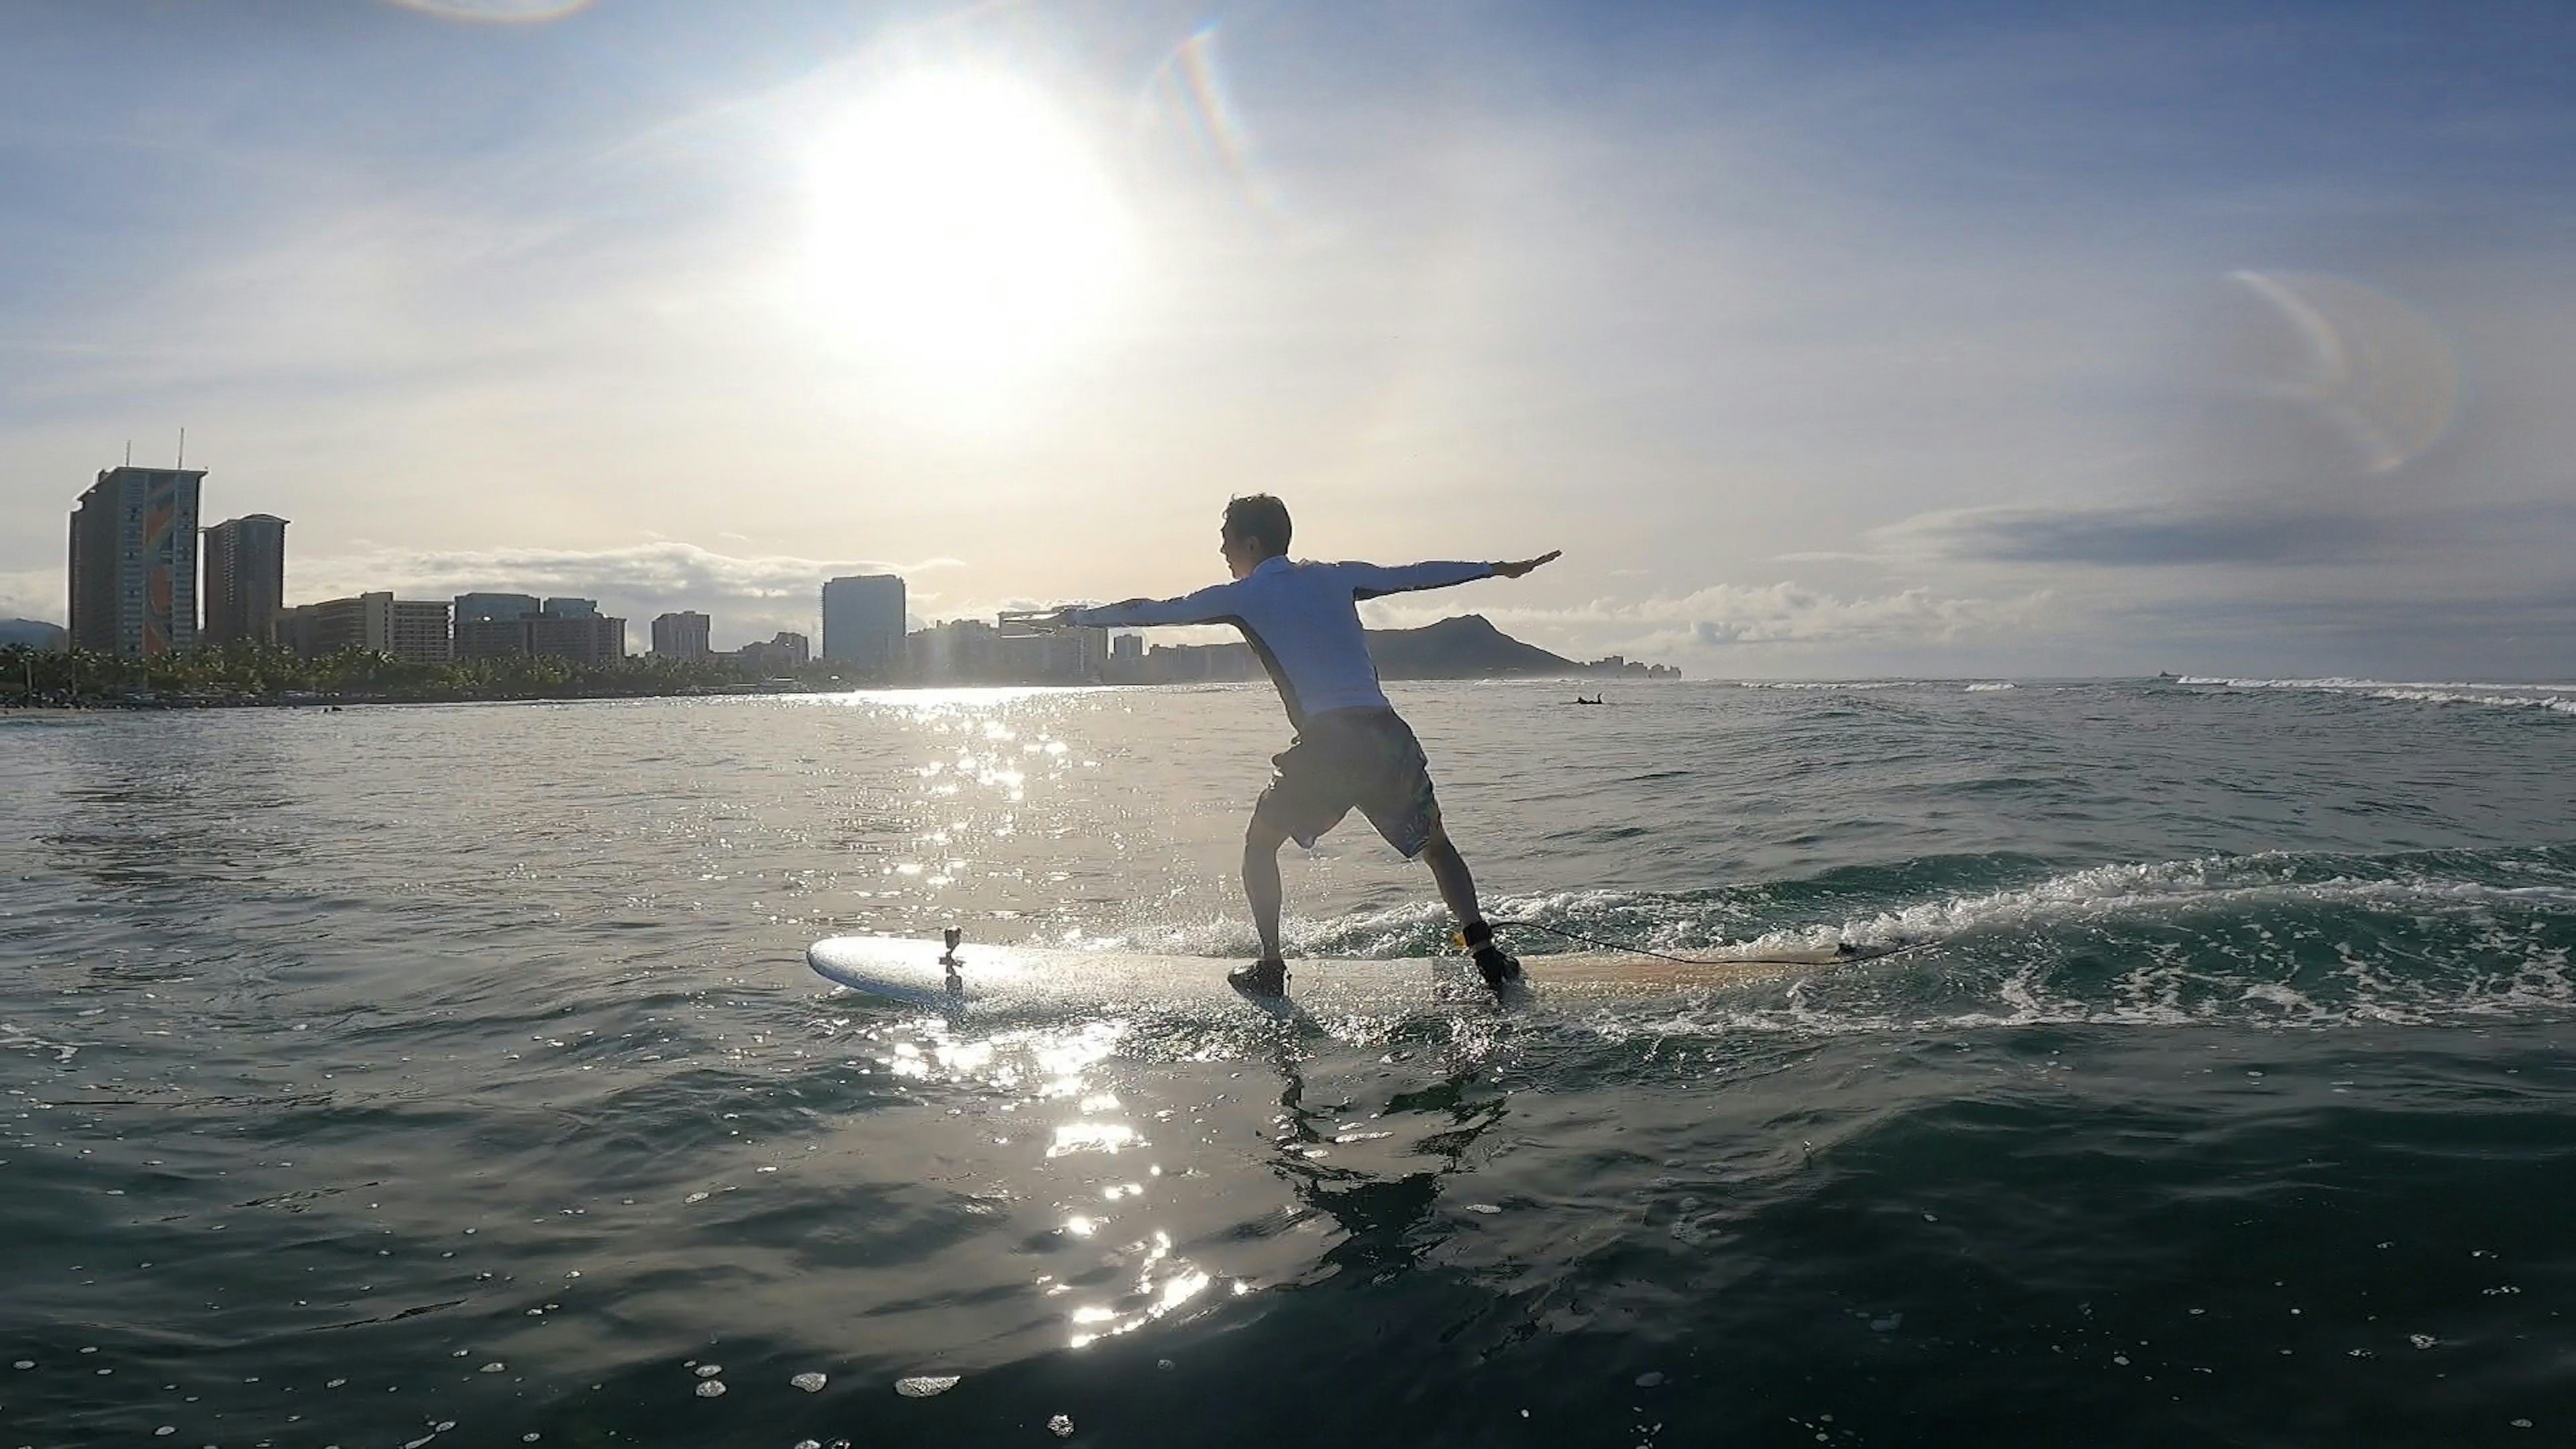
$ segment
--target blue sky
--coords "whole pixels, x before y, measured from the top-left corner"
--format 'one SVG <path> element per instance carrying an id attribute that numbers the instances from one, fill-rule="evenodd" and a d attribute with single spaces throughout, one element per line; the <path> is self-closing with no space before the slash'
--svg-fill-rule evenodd
<path id="1" fill-rule="evenodd" d="M 811 624 L 819 578 L 860 566 L 903 567 L 921 616 L 1185 589 L 1216 576 L 1213 517 L 1230 492 L 1277 490 L 1300 517 L 1300 553 L 1391 558 L 1569 552 L 1545 573 L 1384 606 L 1393 624 L 1469 607 L 1552 649 L 1646 655 L 1719 677 L 2188 671 L 2436 678 L 2576 676 L 2576 94 L 2576 14 L 2551 5 L 2061 5 L 933 4 L 135 3 L 16 5 L 0 36 L 0 613 L 61 619 L 62 518 L 88 477 L 123 454 L 162 461 L 184 425 L 213 518 L 264 510 L 291 518 L 289 597 L 498 588 L 595 595 L 639 621 L 667 607 L 711 612 L 719 645 Z"/>

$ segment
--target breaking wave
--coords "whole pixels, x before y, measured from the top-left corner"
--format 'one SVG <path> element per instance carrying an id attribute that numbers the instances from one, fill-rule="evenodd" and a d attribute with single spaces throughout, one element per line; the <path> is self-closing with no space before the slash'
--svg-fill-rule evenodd
<path id="1" fill-rule="evenodd" d="M 2550 692 L 2576 696 L 2576 684 L 2391 681 L 2344 677 L 2327 677 L 2296 679 L 2272 679 L 2212 676 L 2180 676 L 2175 682 L 2185 685 L 2218 686 L 2244 689 L 2309 690 L 2348 692 L 2395 690 L 2502 692 L 2529 690 Z"/>
<path id="2" fill-rule="evenodd" d="M 1737 688 L 1789 691 L 1816 691 L 1835 692 L 1884 690 L 1921 687 L 1923 681 L 1909 680 L 1797 681 L 1768 681 L 1740 680 L 1731 682 Z"/>
<path id="3" fill-rule="evenodd" d="M 2221 677 L 2183 676 L 2177 681 L 2184 685 L 2224 687 L 2232 689 L 2309 691 L 2406 703 L 2538 709 L 2576 716 L 2576 684 L 2441 682 L 2396 682 L 2337 677 L 2286 680 Z"/>
<path id="4" fill-rule="evenodd" d="M 2317 1025 L 2359 1022 L 2402 1024 L 2576 1013 L 2576 848 L 2359 857 L 2286 853 L 2095 865 L 1961 891 L 1906 895 L 1903 867 L 1841 871 L 1820 879 L 1763 882 L 1683 895 L 1591 890 L 1496 899 L 1494 915 L 1651 951 L 1711 959 L 1819 949 L 1915 947 L 1903 957 L 1792 974 L 1776 982 L 1713 986 L 1674 1017 L 1672 1000 L 1600 1013 L 1606 1029 L 1625 1034 L 1646 1022 L 1829 1032 L 2079 1023 Z M 1288 922 L 1291 956 L 1385 959 L 1434 955 L 1446 947 L 1447 919 L 1436 902 L 1419 902 L 1335 919 Z M 1241 955 L 1254 945 L 1247 924 L 1220 918 L 1125 937 L 1051 943 L 1193 955 Z M 1505 934 L 1524 956 L 1596 949 L 1525 929 Z M 2020 873 L 2014 862 L 1992 862 L 1991 874 Z"/>

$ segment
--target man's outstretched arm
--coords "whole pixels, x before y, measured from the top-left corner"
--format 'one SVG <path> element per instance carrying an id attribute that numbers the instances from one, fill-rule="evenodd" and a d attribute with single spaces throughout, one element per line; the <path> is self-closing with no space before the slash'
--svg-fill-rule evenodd
<path id="1" fill-rule="evenodd" d="M 1225 622 L 1237 616 L 1233 583 L 1221 583 L 1178 598 L 1155 600 L 1136 598 L 1093 608 L 1069 606 L 1057 612 L 1061 622 L 1069 625 L 1106 628 L 1169 626 Z"/>
<path id="2" fill-rule="evenodd" d="M 1524 560 L 1494 563 L 1493 570 L 1496 576 L 1508 578 L 1519 578 L 1561 556 L 1562 550 L 1551 550 L 1540 556 Z"/>
<path id="3" fill-rule="evenodd" d="M 1532 559 L 1502 562 L 1435 561 L 1392 567 L 1366 563 L 1347 563 L 1338 565 L 1352 586 L 1354 598 L 1367 599 L 1393 593 L 1448 587 L 1489 577 L 1518 578 L 1561 555 L 1561 549 Z"/>

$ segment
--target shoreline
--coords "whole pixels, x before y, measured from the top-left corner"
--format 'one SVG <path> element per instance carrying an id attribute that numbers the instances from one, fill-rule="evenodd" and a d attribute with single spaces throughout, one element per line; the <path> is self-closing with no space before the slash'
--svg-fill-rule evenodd
<path id="1" fill-rule="evenodd" d="M 118 714 L 247 709 L 294 709 L 324 711 L 354 707 L 512 703 L 560 703 L 608 700 L 749 698 L 884 691 L 931 691 L 965 689 L 1113 689 L 1265 683 L 1262 679 L 1242 680 L 1105 681 L 841 682 L 668 691 L 630 692 L 617 691 L 526 694 L 437 693 L 417 695 L 334 695 L 295 699 L 255 696 L 208 698 L 101 699 L 73 705 L 0 704 L 0 719 L 28 718 L 64 719 Z M 1476 682 L 1553 680 L 1604 681 L 1620 677 L 1606 674 L 1511 672 L 1491 674 L 1389 676 L 1389 682 Z M 1622 682 L 1664 684 L 1674 680 L 1631 677 Z"/>

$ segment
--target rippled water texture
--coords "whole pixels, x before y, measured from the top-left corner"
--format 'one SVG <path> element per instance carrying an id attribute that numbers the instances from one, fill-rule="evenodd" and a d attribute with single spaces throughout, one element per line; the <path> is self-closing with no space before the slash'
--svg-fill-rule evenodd
<path id="1" fill-rule="evenodd" d="M 1274 701 L 1252 688 L 681 701 L 0 720 L 0 1445 L 1104 1444 L 2532 1444 L 2576 1441 L 2570 1018 L 2576 1018 L 2576 724 L 2561 689 L 2357 681 L 2080 684 L 1879 681 L 1867 689 L 1612 685 L 1607 708 L 1570 708 L 1568 684 L 1407 686 L 1399 699 L 1429 745 L 1451 824 L 1500 913 L 1676 950 L 1754 938 L 1930 941 L 1900 958 L 1621 1007 L 1283 1020 L 1244 1008 L 949 1021 L 836 993 L 801 965 L 813 937 L 872 930 L 1227 956 L 1251 943 L 1231 874 L 1244 810 L 1285 736 Z M 1287 868 L 1295 945 L 1309 954 L 1423 956 L 1445 935 L 1426 878 L 1351 826 Z"/>

